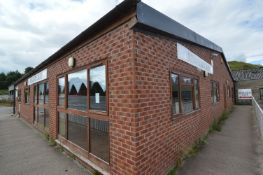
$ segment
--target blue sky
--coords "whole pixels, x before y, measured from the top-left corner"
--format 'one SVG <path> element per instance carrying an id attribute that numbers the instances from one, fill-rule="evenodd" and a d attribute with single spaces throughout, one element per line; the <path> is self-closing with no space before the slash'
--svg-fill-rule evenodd
<path id="1" fill-rule="evenodd" d="M 0 72 L 5 72 L 16 69 L 22 72 L 26 66 L 30 66 L 34 67 L 47 58 L 65 44 L 117 5 L 122 0 L 61 0 L 57 1 L 53 0 L 10 0 L 6 1 L 2 0 L 0 2 Z M 256 64 L 263 64 L 263 0 L 257 0 L 193 0 L 189 1 L 183 0 L 144 0 L 144 2 L 214 42 L 222 47 L 228 60 L 239 60 Z"/>

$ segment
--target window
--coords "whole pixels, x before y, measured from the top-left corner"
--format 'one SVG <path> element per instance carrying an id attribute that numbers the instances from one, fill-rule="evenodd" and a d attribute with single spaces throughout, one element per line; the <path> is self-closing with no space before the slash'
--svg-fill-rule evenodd
<path id="1" fill-rule="evenodd" d="M 38 108 L 38 118 L 37 122 L 38 120 L 38 125 L 42 127 L 44 127 L 45 120 L 44 109 L 45 108 Z"/>
<path id="2" fill-rule="evenodd" d="M 90 88 L 89 92 L 90 96 L 90 109 L 104 111 L 106 111 L 106 71 L 105 65 L 101 65 L 103 66 L 100 66 L 93 68 L 90 69 L 90 75 L 89 79 L 90 81 Z"/>
<path id="3" fill-rule="evenodd" d="M 84 117 L 73 115 L 68 115 L 68 140 L 69 140 L 74 143 L 83 148 L 86 150 L 89 150 L 88 133 L 88 121 L 86 117 Z"/>
<path id="4" fill-rule="evenodd" d="M 59 78 L 58 83 L 58 99 L 59 97 L 58 101 L 58 105 L 60 106 L 64 106 L 65 104 L 65 77 L 61 77 L 63 78 Z"/>
<path id="5" fill-rule="evenodd" d="M 67 138 L 66 129 L 66 117 L 67 117 L 65 113 L 59 112 L 59 134 L 64 137 Z"/>
<path id="6" fill-rule="evenodd" d="M 36 85 L 34 85 L 34 104 L 38 104 L 38 86 Z"/>
<path id="7" fill-rule="evenodd" d="M 182 77 L 181 88 L 182 105 L 182 109 L 184 113 L 188 113 L 192 111 L 193 111 L 193 93 L 192 82 L 191 78 Z"/>
<path id="8" fill-rule="evenodd" d="M 44 84 L 45 88 L 44 97 L 45 104 L 48 104 L 49 96 L 49 86 L 47 82 L 45 83 Z"/>
<path id="9" fill-rule="evenodd" d="M 172 73 L 171 75 L 172 91 L 172 110 L 173 114 L 187 113 L 191 112 L 200 108 L 199 99 L 199 83 L 197 79 L 192 78 L 185 76 L 180 76 L 177 74 Z"/>
<path id="10" fill-rule="evenodd" d="M 38 85 L 38 103 L 40 104 L 44 104 L 44 90 L 45 88 L 43 83 L 42 83 Z"/>
<path id="11" fill-rule="evenodd" d="M 44 109 L 44 117 L 45 121 L 44 124 L 45 128 L 49 128 L 49 113 L 48 109 Z"/>
<path id="12" fill-rule="evenodd" d="M 25 87 L 24 92 L 25 103 L 28 104 L 30 103 L 30 87 Z"/>
<path id="13" fill-rule="evenodd" d="M 19 88 L 18 93 L 17 99 L 19 103 L 20 101 L 21 103 L 21 90 Z"/>
<path id="14" fill-rule="evenodd" d="M 87 106 L 87 70 L 83 70 L 81 71 L 69 74 L 68 77 L 68 107 L 74 109 L 82 110 L 86 110 Z"/>
<path id="15" fill-rule="evenodd" d="M 215 103 L 219 101 L 219 83 L 215 81 L 211 81 L 211 99 L 212 103 Z"/>
<path id="16" fill-rule="evenodd" d="M 98 157 L 99 157 L 107 162 L 109 162 L 109 124 L 107 121 L 103 121 L 94 119 L 91 119 L 90 122 L 90 152 Z"/>
<path id="17" fill-rule="evenodd" d="M 260 93 L 260 99 L 263 100 L 263 88 L 261 88 L 259 89 Z"/>
<path id="18" fill-rule="evenodd" d="M 95 66 L 89 66 L 89 68 L 68 74 L 58 78 L 58 106 L 62 106 L 66 108 L 64 109 L 57 107 L 58 115 L 58 134 L 66 139 L 95 156 L 109 163 L 109 126 L 107 108 L 107 87 L 106 62 L 103 61 Z"/>
<path id="19" fill-rule="evenodd" d="M 172 83 L 172 110 L 174 114 L 179 114 L 180 112 L 180 103 L 179 88 L 179 82 L 178 75 L 174 74 L 171 75 Z"/>

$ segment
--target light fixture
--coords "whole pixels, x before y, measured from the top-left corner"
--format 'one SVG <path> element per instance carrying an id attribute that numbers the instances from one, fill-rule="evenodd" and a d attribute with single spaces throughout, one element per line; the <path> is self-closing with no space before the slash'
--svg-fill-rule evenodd
<path id="1" fill-rule="evenodd" d="M 71 69 L 72 68 L 75 66 L 75 58 L 71 57 L 69 57 L 68 60 L 68 65 Z"/>

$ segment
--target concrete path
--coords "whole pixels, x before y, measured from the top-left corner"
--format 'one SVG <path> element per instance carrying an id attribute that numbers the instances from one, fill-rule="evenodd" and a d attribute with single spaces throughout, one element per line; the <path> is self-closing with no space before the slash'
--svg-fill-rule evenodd
<path id="1" fill-rule="evenodd" d="M 67 157 L 63 154 L 57 151 L 52 147 L 48 145 L 47 141 L 42 138 L 40 134 L 35 130 L 31 128 L 26 124 L 19 119 L 11 116 L 11 108 L 4 107 L 0 107 L 0 175 L 81 175 L 88 174 L 87 170 L 86 170 L 74 161 Z"/>
<path id="2" fill-rule="evenodd" d="M 178 170 L 178 175 L 259 175 L 263 174 L 263 149 L 262 142 L 259 138 L 259 134 L 257 130 L 255 118 L 253 115 L 252 106 L 236 106 L 233 112 L 227 120 L 223 127 L 221 132 L 216 132 L 209 136 L 208 140 L 208 144 L 196 156 L 187 160 L 186 161 L 182 168 Z"/>

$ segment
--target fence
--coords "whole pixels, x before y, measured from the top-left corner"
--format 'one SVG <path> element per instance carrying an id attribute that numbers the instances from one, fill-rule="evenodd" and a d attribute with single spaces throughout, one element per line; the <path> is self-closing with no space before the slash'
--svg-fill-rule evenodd
<path id="1" fill-rule="evenodd" d="M 253 96 L 252 103 L 252 104 L 255 109 L 256 116 L 258 121 L 259 126 L 262 140 L 263 138 L 263 111 L 259 104 L 257 102 Z"/>

